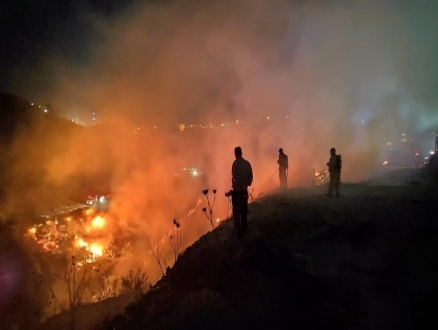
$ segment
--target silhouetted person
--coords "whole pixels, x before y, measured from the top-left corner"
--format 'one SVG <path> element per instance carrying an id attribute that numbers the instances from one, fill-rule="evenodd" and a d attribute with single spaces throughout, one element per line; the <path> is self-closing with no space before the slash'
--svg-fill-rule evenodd
<path id="1" fill-rule="evenodd" d="M 284 153 L 282 148 L 280 148 L 279 151 L 279 157 L 277 161 L 279 165 L 279 174 L 280 184 L 280 188 L 285 189 L 287 189 L 287 185 L 288 167 L 288 156 Z"/>
<path id="2" fill-rule="evenodd" d="M 246 231 L 248 226 L 247 222 L 248 200 L 248 186 L 251 186 L 253 179 L 253 174 L 251 164 L 242 157 L 242 150 L 239 146 L 234 149 L 235 156 L 235 160 L 232 165 L 232 201 L 234 222 L 237 236 L 239 236 Z"/>
<path id="3" fill-rule="evenodd" d="M 341 156 L 336 154 L 336 149 L 331 147 L 330 151 L 330 155 L 331 155 L 328 163 L 327 164 L 330 175 L 329 192 L 325 195 L 328 197 L 332 197 L 333 190 L 335 190 L 337 199 L 338 198 L 340 198 L 339 189 L 342 164 Z"/>

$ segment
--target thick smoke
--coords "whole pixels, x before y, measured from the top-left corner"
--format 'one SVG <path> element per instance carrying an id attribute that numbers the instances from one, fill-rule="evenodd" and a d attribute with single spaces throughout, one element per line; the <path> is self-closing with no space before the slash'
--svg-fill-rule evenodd
<path id="1" fill-rule="evenodd" d="M 434 8 L 423 2 L 413 4 L 388 1 L 363 1 L 326 3 L 322 1 L 242 1 L 190 1 L 166 2 L 159 5 L 137 1 L 118 16 L 81 15 L 84 22 L 91 25 L 93 33 L 83 37 L 89 59 L 78 64 L 52 54 L 44 58 L 33 81 L 44 72 L 44 90 L 50 90 L 50 94 L 35 94 L 48 100 L 68 118 L 79 118 L 90 123 L 93 112 L 101 127 L 80 134 L 49 160 L 47 182 L 57 185 L 80 173 L 103 178 L 111 187 L 114 199 L 112 210 L 128 228 L 139 226 L 149 233 L 163 231 L 159 225 L 180 214 L 196 203 L 197 189 L 202 186 L 227 191 L 230 187 L 230 167 L 233 160 L 233 148 L 240 144 L 246 158 L 252 162 L 255 176 L 253 187 L 255 195 L 273 189 L 278 183 L 276 159 L 281 146 L 290 157 L 290 184 L 294 186 L 312 184 L 312 168 L 324 169 L 331 146 L 343 155 L 343 181 L 364 180 L 381 166 L 387 141 L 399 140 L 402 132 L 412 136 L 437 125 L 433 109 L 437 103 L 436 94 L 427 92 L 437 85 L 437 79 L 430 67 L 438 44 L 431 34 L 436 23 L 433 19 Z M 175 175 L 184 167 L 197 167 L 204 173 L 204 180 L 196 184 L 175 182 Z M 178 133 L 177 127 L 181 125 L 198 127 Z"/>
<path id="2" fill-rule="evenodd" d="M 356 1 L 327 4 L 321 1 L 296 2 L 280 1 L 214 1 L 196 2 L 186 1 L 157 6 L 137 2 L 120 17 L 96 21 L 93 40 L 99 40 L 93 49 L 91 63 L 85 66 L 61 64 L 56 70 L 51 99 L 68 114 L 70 110 L 91 119 L 91 112 L 96 112 L 98 121 L 121 116 L 124 121 L 161 129 L 182 124 L 234 123 L 238 120 L 248 125 L 229 134 L 223 133 L 196 147 L 199 158 L 209 158 L 209 171 L 214 164 L 220 164 L 219 176 L 232 160 L 232 147 L 241 144 L 249 161 L 253 161 L 258 174 L 255 185 L 259 186 L 266 180 L 265 176 L 275 171 L 276 150 L 281 146 L 290 154 L 293 168 L 291 182 L 295 184 L 308 184 L 308 169 L 325 163 L 329 148 L 335 146 L 345 157 L 345 178 L 356 180 L 364 178 L 381 164 L 383 149 L 387 141 L 398 140 L 402 132 L 413 133 L 436 127 L 436 96 L 430 92 L 438 83 L 433 71 L 432 54 L 436 54 L 437 44 L 432 35 L 434 8 L 421 1 L 414 6 L 409 3 Z M 223 155 L 229 155 L 228 161 L 222 162 Z M 165 139 L 162 149 L 169 148 Z"/>

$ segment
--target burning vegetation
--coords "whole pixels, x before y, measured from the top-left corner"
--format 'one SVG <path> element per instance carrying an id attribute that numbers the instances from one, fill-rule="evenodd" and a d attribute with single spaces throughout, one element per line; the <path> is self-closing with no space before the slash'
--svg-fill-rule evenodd
<path id="1" fill-rule="evenodd" d="M 35 241 L 41 253 L 48 255 L 75 255 L 77 259 L 77 266 L 81 267 L 85 264 L 89 264 L 104 261 L 111 261 L 115 258 L 119 257 L 125 253 L 126 249 L 119 241 L 112 237 L 108 237 L 108 227 L 114 226 L 114 222 L 109 215 L 89 207 L 85 207 L 69 213 L 42 216 L 39 221 L 27 230 L 27 236 Z"/>
<path id="2" fill-rule="evenodd" d="M 314 167 L 313 171 L 314 175 L 314 185 L 321 185 L 325 183 L 326 183 L 327 177 L 327 170 L 321 169 L 323 170 L 316 170 Z"/>

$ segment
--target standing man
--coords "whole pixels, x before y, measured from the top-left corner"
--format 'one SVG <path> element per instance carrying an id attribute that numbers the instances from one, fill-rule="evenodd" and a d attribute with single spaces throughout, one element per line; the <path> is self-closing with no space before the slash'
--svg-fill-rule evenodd
<path id="1" fill-rule="evenodd" d="M 242 149 L 239 147 L 234 148 L 235 160 L 232 165 L 232 198 L 233 214 L 236 232 L 238 237 L 239 236 L 247 231 L 248 192 L 248 186 L 251 186 L 253 179 L 253 174 L 251 164 L 242 157 Z"/>
<path id="2" fill-rule="evenodd" d="M 280 148 L 279 151 L 279 157 L 277 161 L 279 165 L 279 170 L 280 188 L 283 189 L 287 189 L 287 185 L 288 167 L 288 156 L 284 153 L 282 148 Z"/>
<path id="3" fill-rule="evenodd" d="M 328 197 L 332 197 L 333 188 L 335 190 L 337 199 L 338 198 L 340 198 L 339 189 L 342 164 L 341 155 L 337 155 L 336 153 L 336 149 L 331 147 L 330 152 L 330 158 L 328 163 L 327 164 L 330 175 L 329 192 L 325 195 Z"/>

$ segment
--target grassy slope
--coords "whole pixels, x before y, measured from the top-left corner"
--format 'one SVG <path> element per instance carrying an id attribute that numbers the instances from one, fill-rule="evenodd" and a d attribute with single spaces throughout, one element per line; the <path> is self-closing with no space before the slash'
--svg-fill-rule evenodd
<path id="1" fill-rule="evenodd" d="M 290 190 L 284 193 L 262 198 L 250 205 L 249 232 L 239 240 L 234 239 L 230 222 L 224 222 L 220 227 L 204 236 L 187 250 L 162 280 L 138 302 L 128 307 L 126 312 L 100 328 L 113 329 L 222 329 L 313 328 L 359 329 L 416 328 L 429 323 L 434 311 L 429 301 L 438 293 L 436 279 L 438 275 L 437 249 L 438 189 L 414 182 L 398 186 L 383 185 L 350 184 L 342 186 L 342 200 L 326 199 L 324 195 L 326 187 Z"/>

